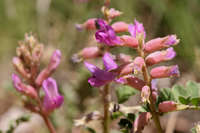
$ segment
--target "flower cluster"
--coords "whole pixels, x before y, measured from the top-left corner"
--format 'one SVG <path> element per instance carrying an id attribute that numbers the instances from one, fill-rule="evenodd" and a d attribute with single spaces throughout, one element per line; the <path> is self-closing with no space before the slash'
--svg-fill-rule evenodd
<path id="1" fill-rule="evenodd" d="M 45 68 L 40 72 L 39 70 L 40 60 L 43 53 L 43 44 L 41 44 L 31 35 L 26 35 L 24 41 L 20 42 L 19 47 L 17 47 L 17 56 L 13 58 L 13 64 L 15 69 L 18 74 L 13 73 L 12 75 L 12 79 L 14 87 L 17 91 L 31 99 L 36 100 L 37 104 L 33 103 L 32 104 L 30 100 L 25 101 L 25 107 L 26 107 L 32 111 L 48 114 L 49 113 L 55 109 L 61 106 L 64 100 L 63 95 L 62 97 L 58 91 L 56 80 L 49 76 L 53 75 L 52 74 L 56 69 L 60 63 L 61 59 L 61 53 L 59 50 L 55 50 L 52 55 L 49 63 L 47 67 Z M 41 86 L 43 88 L 44 96 L 44 97 L 39 95 L 40 90 Z M 43 98 L 43 104 L 41 101 Z"/>
<path id="2" fill-rule="evenodd" d="M 134 132 L 140 132 L 143 128 L 148 122 L 151 117 L 151 113 L 156 111 L 163 112 L 168 112 L 176 109 L 176 104 L 170 101 L 166 101 L 159 104 L 159 109 L 156 109 L 153 104 L 155 104 L 158 96 L 159 95 L 159 91 L 156 86 L 156 79 L 162 78 L 179 77 L 179 72 L 178 65 L 166 66 L 156 66 L 160 63 L 171 60 L 176 56 L 176 52 L 174 50 L 172 46 L 179 44 L 179 39 L 177 39 L 176 35 L 170 35 L 146 41 L 146 33 L 144 29 L 143 24 L 139 22 L 135 19 L 133 24 L 129 24 L 121 21 L 112 23 L 112 19 L 122 14 L 122 13 L 114 9 L 109 9 L 105 7 L 102 9 L 106 19 L 97 18 L 93 18 L 89 19 L 84 23 L 76 26 L 79 29 L 96 30 L 95 35 L 96 40 L 99 45 L 83 49 L 77 55 L 83 60 L 86 67 L 92 74 L 88 81 L 91 86 L 98 87 L 104 86 L 112 82 L 120 84 L 128 85 L 140 91 L 141 91 L 141 102 L 151 105 L 150 109 L 150 113 L 141 113 L 133 125 L 135 125 Z M 139 56 L 132 58 L 131 56 L 120 53 L 119 55 L 112 55 L 109 50 L 114 47 L 128 47 L 137 50 Z M 98 58 L 96 57 L 102 57 L 103 63 L 103 70 L 85 60 Z M 129 33 L 129 35 L 125 34 L 123 35 L 124 32 Z M 151 69 L 148 68 L 151 66 Z"/>

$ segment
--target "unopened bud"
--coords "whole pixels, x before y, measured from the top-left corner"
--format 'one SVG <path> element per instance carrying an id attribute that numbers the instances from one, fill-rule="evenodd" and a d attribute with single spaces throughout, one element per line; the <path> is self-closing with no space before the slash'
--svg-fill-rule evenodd
<path id="1" fill-rule="evenodd" d="M 37 93 L 35 89 L 34 87 L 33 89 L 33 87 L 29 85 L 25 85 L 21 80 L 16 74 L 12 74 L 12 78 L 13 84 L 17 91 L 18 91 L 26 95 L 27 96 L 34 98 L 38 97 L 37 96 Z"/>
<path id="2" fill-rule="evenodd" d="M 111 25 L 111 26 L 114 30 L 116 33 L 123 32 L 127 32 L 128 30 L 128 24 L 124 22 L 120 21 L 118 22 L 116 22 Z"/>
<path id="3" fill-rule="evenodd" d="M 126 35 L 124 35 L 120 37 L 121 42 L 120 46 L 125 46 L 133 48 L 137 48 L 138 46 L 138 40 L 134 37 Z"/>
<path id="4" fill-rule="evenodd" d="M 132 63 L 128 63 L 120 65 L 118 69 L 117 68 L 117 72 L 118 72 L 120 76 L 122 76 L 130 74 L 134 72 L 134 64 Z"/>
<path id="5" fill-rule="evenodd" d="M 123 13 L 113 8 L 109 9 L 107 12 L 108 18 L 113 19 L 121 15 Z M 103 8 L 102 10 L 104 10 Z"/>
<path id="6" fill-rule="evenodd" d="M 101 49 L 100 51 L 99 47 L 86 47 L 88 48 L 83 48 L 85 49 L 81 50 L 79 55 L 84 59 L 88 59 L 95 58 L 101 55 Z"/>
<path id="7" fill-rule="evenodd" d="M 24 66 L 23 63 L 20 58 L 16 57 L 14 57 L 12 61 L 13 64 L 17 72 L 23 76 L 24 78 L 29 79 L 30 78 L 30 74 L 26 71 Z"/>
<path id="8" fill-rule="evenodd" d="M 32 58 L 35 62 L 39 62 L 40 59 L 43 53 L 44 47 L 42 44 L 40 44 L 36 45 L 33 49 L 32 54 Z"/>
<path id="9" fill-rule="evenodd" d="M 145 45 L 145 49 L 144 47 L 145 52 L 149 53 L 159 50 L 163 48 L 167 48 L 171 46 L 175 45 L 179 43 L 179 39 L 176 38 L 176 35 L 170 35 L 162 38 L 158 38 L 148 41 Z"/>
<path id="10" fill-rule="evenodd" d="M 152 78 L 161 78 L 174 77 L 172 76 L 178 77 L 180 74 L 178 67 L 178 65 L 173 65 L 175 66 L 160 66 L 152 69 L 150 73 Z"/>
<path id="11" fill-rule="evenodd" d="M 147 56 L 145 60 L 146 60 L 147 65 L 152 65 L 157 64 L 161 62 L 166 61 L 173 59 L 176 55 L 176 53 L 172 47 L 170 48 L 166 49 L 168 50 L 158 51 L 153 53 Z"/>
<path id="12" fill-rule="evenodd" d="M 142 80 L 136 77 L 132 76 L 128 76 L 126 77 L 121 77 L 120 79 L 121 83 L 128 85 L 140 91 L 142 90 L 143 86 L 145 86 L 145 82 Z"/>
<path id="13" fill-rule="evenodd" d="M 171 101 L 165 101 L 159 104 L 159 111 L 164 113 L 169 112 L 175 111 L 177 108 L 177 104 L 175 102 Z"/>
<path id="14" fill-rule="evenodd" d="M 85 29 L 90 30 L 95 30 L 96 29 L 96 25 L 95 24 L 96 18 L 91 18 L 89 19 L 85 22 L 82 24 L 76 24 L 76 28 L 79 30 Z"/>

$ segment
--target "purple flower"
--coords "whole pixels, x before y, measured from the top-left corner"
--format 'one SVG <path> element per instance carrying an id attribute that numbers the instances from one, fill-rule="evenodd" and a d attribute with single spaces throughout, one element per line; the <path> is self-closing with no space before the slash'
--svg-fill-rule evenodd
<path id="1" fill-rule="evenodd" d="M 170 35 L 165 43 L 165 44 L 170 46 L 173 45 L 177 45 L 175 44 L 179 43 L 179 39 L 177 39 L 176 35 Z"/>
<path id="2" fill-rule="evenodd" d="M 51 57 L 50 62 L 48 66 L 49 70 L 51 70 L 52 71 L 56 69 L 60 63 L 61 59 L 61 51 L 57 49 L 57 50 L 54 51 Z"/>
<path id="3" fill-rule="evenodd" d="M 60 107 L 64 101 L 64 97 L 59 94 L 57 85 L 56 81 L 52 78 L 51 77 L 43 81 L 43 84 L 42 84 L 45 95 L 43 102 L 43 106 L 45 110 L 45 111 L 49 112 L 54 110 L 55 109 Z"/>
<path id="4" fill-rule="evenodd" d="M 138 35 L 142 34 L 145 39 L 146 35 L 146 34 L 142 23 L 139 23 L 135 18 L 134 23 L 135 24 L 130 24 L 128 28 L 129 31 L 131 35 L 132 36 L 136 38 Z"/>
<path id="5" fill-rule="evenodd" d="M 89 78 L 88 81 L 91 85 L 95 87 L 99 87 L 108 83 L 115 79 L 117 75 L 116 73 L 110 71 L 116 69 L 118 67 L 116 63 L 114 61 L 109 53 L 105 53 L 103 57 L 103 61 L 105 69 L 103 70 L 99 68 L 94 65 L 87 62 L 84 62 L 84 63 L 88 70 L 92 73 L 92 77 Z"/>
<path id="6" fill-rule="evenodd" d="M 96 22 L 97 27 L 99 30 L 98 29 L 95 35 L 96 39 L 99 43 L 103 43 L 109 46 L 113 46 L 117 44 L 120 44 L 121 42 L 119 37 L 117 37 L 112 27 L 106 24 L 102 19 L 98 19 Z"/>

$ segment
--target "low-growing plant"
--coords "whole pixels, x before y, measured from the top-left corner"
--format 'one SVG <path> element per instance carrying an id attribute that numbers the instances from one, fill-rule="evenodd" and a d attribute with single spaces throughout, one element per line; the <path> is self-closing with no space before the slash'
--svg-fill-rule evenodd
<path id="1" fill-rule="evenodd" d="M 163 65 L 159 66 L 160 63 L 172 60 L 177 55 L 172 46 L 177 45 L 180 41 L 174 34 L 156 38 L 148 41 L 146 41 L 146 33 L 142 23 L 141 23 L 135 19 L 133 25 L 122 21 L 113 22 L 114 19 L 123 13 L 113 8 L 109 8 L 110 4 L 110 0 L 106 0 L 104 5 L 101 10 L 103 14 L 103 18 L 91 18 L 82 24 L 77 24 L 76 26 L 78 30 L 88 30 L 95 31 L 94 35 L 97 42 L 97 46 L 86 47 L 72 57 L 73 62 L 84 62 L 85 67 L 90 71 L 91 75 L 87 82 L 92 86 L 99 89 L 102 98 L 103 108 L 103 114 L 99 111 L 95 111 L 75 121 L 75 126 L 82 126 L 94 133 L 96 131 L 86 125 L 94 120 L 102 121 L 102 127 L 103 133 L 110 133 L 110 123 L 114 120 L 119 119 L 118 123 L 121 131 L 125 133 L 132 132 L 137 133 L 141 133 L 144 128 L 152 119 L 157 129 L 157 133 L 163 133 L 164 131 L 161 126 L 160 119 L 159 117 L 169 112 L 192 109 L 196 110 L 200 110 L 200 84 L 196 83 L 192 81 L 188 81 L 185 87 L 180 85 L 175 85 L 171 88 L 167 88 L 157 89 L 157 79 L 164 78 L 180 77 L 178 65 Z M 54 52 L 47 67 L 40 71 L 39 70 L 40 61 L 43 51 L 43 45 L 38 42 L 32 35 L 26 35 L 24 41 L 20 42 L 19 46 L 17 49 L 17 56 L 13 58 L 13 64 L 20 77 L 16 74 L 11 75 L 15 89 L 27 97 L 23 99 L 24 105 L 27 109 L 42 116 L 50 132 L 54 133 L 56 132 L 48 117 L 52 111 L 61 106 L 63 102 L 63 97 L 59 94 L 57 85 L 55 79 L 51 78 L 51 74 L 55 71 L 61 60 L 61 53 L 58 49 Z M 127 47 L 136 51 L 138 56 L 133 56 L 121 53 L 115 55 L 111 53 L 115 47 Z M 141 94 L 140 100 L 141 105 L 135 106 L 126 106 L 122 104 L 137 92 Z M 118 99 L 118 103 L 111 102 L 111 95 L 110 91 L 113 83 L 117 84 L 116 93 Z M 87 60 L 101 58 L 103 63 L 103 67 L 98 67 Z M 191 130 L 194 132 L 199 132 L 199 126 L 198 124 Z"/>

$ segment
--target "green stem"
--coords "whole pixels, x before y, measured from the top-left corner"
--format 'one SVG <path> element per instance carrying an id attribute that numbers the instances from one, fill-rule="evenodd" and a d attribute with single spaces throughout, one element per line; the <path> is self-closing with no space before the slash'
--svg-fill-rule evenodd
<path id="1" fill-rule="evenodd" d="M 109 112 L 109 103 L 110 99 L 108 98 L 110 98 L 109 91 L 109 85 L 108 84 L 104 86 L 103 91 L 103 97 L 104 111 L 103 126 L 103 133 L 109 133 L 109 123 L 110 119 Z"/>

